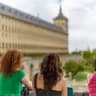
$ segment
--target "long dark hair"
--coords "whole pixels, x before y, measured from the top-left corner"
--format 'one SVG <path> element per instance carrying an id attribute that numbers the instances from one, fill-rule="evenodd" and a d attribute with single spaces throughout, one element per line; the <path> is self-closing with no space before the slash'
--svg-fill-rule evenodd
<path id="1" fill-rule="evenodd" d="M 16 68 L 20 68 L 21 66 L 21 59 L 22 57 L 21 52 L 15 49 L 11 49 L 7 51 L 2 57 L 1 62 L 1 67 L 0 65 L 1 69 L 1 73 L 3 73 L 3 74 L 8 76 L 11 75 L 15 70 L 16 72 Z"/>
<path id="2" fill-rule="evenodd" d="M 45 89 L 52 89 L 53 86 L 57 84 L 56 83 L 60 80 L 61 80 L 61 78 L 63 74 L 63 73 L 61 65 L 60 59 L 58 55 L 54 53 L 51 53 L 46 56 L 45 57 L 43 60 L 43 63 L 42 61 L 40 71 L 44 78 L 44 85 Z"/>

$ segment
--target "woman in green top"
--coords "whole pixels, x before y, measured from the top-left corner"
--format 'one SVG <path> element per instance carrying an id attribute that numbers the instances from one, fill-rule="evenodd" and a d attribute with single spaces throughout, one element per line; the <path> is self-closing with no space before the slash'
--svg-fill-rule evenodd
<path id="1" fill-rule="evenodd" d="M 22 84 L 23 84 L 31 89 L 32 89 L 32 83 L 26 76 L 24 72 L 24 70 L 23 72 L 21 65 L 22 67 L 22 55 L 20 51 L 13 49 L 12 50 L 8 50 L 4 55 L 1 60 L 1 64 L 0 68 L 1 66 L 0 70 L 1 68 L 0 72 L 1 70 L 0 75 L 0 96 L 21 96 Z"/>

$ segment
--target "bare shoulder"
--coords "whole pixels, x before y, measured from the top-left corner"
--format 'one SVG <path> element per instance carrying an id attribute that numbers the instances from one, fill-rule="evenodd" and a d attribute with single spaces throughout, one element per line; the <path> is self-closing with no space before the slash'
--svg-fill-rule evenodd
<path id="1" fill-rule="evenodd" d="M 43 75 L 39 73 L 38 74 L 38 78 L 39 80 L 43 79 Z"/>
<path id="2" fill-rule="evenodd" d="M 40 73 L 36 73 L 33 75 L 33 80 L 35 79 L 35 75 L 37 77 L 37 82 L 38 80 L 42 80 L 43 79 L 43 76 Z M 37 76 L 36 75 L 37 75 Z"/>
<path id="3" fill-rule="evenodd" d="M 67 89 L 66 80 L 63 76 L 61 80 L 62 86 L 62 96 L 67 96 Z"/>
<path id="4" fill-rule="evenodd" d="M 61 83 L 65 84 L 63 83 L 65 83 L 65 78 L 63 76 L 61 79 Z"/>
<path id="5" fill-rule="evenodd" d="M 64 87 L 66 86 L 66 81 L 64 77 L 62 77 L 60 81 L 63 88 Z"/>
<path id="6" fill-rule="evenodd" d="M 34 73 L 32 77 L 32 82 L 34 83 L 35 78 L 37 74 L 38 73 Z"/>

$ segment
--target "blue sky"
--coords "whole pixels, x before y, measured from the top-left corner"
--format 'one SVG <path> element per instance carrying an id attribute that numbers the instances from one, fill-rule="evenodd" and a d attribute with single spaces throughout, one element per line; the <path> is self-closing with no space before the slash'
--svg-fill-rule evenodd
<path id="1" fill-rule="evenodd" d="M 89 48 L 92 49 L 96 48 L 96 0 L 62 0 L 62 7 L 64 15 L 68 17 L 69 21 L 69 49 L 70 51 L 79 50 L 84 50 Z M 11 6 L 15 8 L 19 9 L 23 11 L 31 14 L 35 16 L 39 15 L 39 17 L 43 19 L 48 21 L 49 22 L 53 22 L 52 19 L 58 14 L 59 6 L 59 0 L 0 0 L 0 2 Z"/>

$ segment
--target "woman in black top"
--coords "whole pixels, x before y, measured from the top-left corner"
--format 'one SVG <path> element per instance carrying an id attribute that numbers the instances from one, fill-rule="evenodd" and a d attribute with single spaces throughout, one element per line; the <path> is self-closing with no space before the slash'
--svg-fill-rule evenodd
<path id="1" fill-rule="evenodd" d="M 40 73 L 36 74 L 35 74 L 33 82 L 35 90 L 36 90 L 36 96 L 67 96 L 67 89 L 64 79 L 63 75 L 62 66 L 58 55 L 54 53 L 50 53 L 52 54 L 48 54 L 43 60 L 40 66 Z"/>

